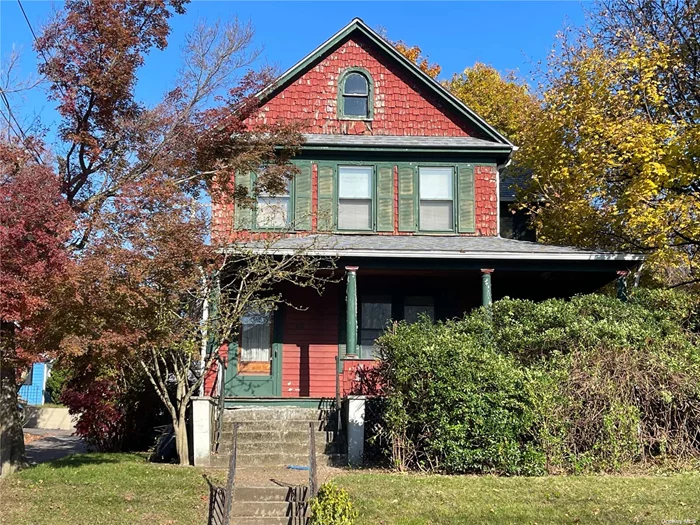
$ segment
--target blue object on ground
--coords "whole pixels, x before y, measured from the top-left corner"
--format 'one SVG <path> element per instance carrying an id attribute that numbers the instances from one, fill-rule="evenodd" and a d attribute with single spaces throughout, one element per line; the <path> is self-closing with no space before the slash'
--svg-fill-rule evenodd
<path id="1" fill-rule="evenodd" d="M 309 468 L 308 466 L 296 465 L 287 465 L 286 469 L 299 470 L 309 470 Z"/>

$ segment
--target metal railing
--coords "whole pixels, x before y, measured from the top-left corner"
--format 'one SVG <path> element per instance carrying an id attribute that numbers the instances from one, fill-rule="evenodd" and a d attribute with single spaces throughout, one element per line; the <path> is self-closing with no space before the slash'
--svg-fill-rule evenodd
<path id="1" fill-rule="evenodd" d="M 223 424 L 225 405 L 225 378 L 226 364 L 222 357 L 218 355 L 217 360 L 217 374 L 215 386 L 218 388 L 218 396 L 216 410 L 216 427 L 214 436 L 214 440 L 212 444 L 212 450 L 214 453 L 218 453 L 220 443 L 223 430 Z"/>
<path id="2" fill-rule="evenodd" d="M 312 498 L 316 496 L 318 488 L 317 479 L 316 452 L 315 437 L 315 426 L 313 422 L 309 422 L 309 485 L 310 497 Z"/>
<path id="3" fill-rule="evenodd" d="M 235 422 L 233 425 L 233 437 L 231 454 L 229 460 L 229 468 L 227 482 L 225 490 L 225 509 L 223 525 L 229 525 L 230 523 L 231 512 L 233 500 L 233 493 L 235 482 L 237 447 L 237 440 L 239 423 Z"/>

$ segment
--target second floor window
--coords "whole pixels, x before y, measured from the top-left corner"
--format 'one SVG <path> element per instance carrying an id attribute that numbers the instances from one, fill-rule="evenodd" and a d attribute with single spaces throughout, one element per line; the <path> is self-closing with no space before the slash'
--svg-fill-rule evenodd
<path id="1" fill-rule="evenodd" d="M 369 118 L 369 96 L 370 92 L 368 79 L 362 74 L 358 72 L 352 72 L 345 77 L 342 88 L 343 117 Z"/>
<path id="2" fill-rule="evenodd" d="M 454 230 L 454 172 L 452 167 L 419 167 L 419 230 L 426 231 L 446 232 Z"/>
<path id="3" fill-rule="evenodd" d="M 339 189 L 338 194 L 338 228 L 342 230 L 373 230 L 372 204 L 373 172 L 373 166 L 338 166 Z"/>
<path id="4" fill-rule="evenodd" d="M 285 193 L 276 195 L 265 193 L 260 193 L 257 200 L 256 213 L 256 227 L 264 229 L 279 229 L 288 227 L 290 220 L 290 198 L 289 185 L 288 183 Z"/>

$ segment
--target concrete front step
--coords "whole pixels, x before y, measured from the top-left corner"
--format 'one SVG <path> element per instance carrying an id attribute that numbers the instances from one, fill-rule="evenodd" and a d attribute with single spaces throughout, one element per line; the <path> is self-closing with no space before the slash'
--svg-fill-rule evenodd
<path id="1" fill-rule="evenodd" d="M 309 459 L 308 452 L 303 454 L 286 453 L 282 452 L 260 453 L 242 453 L 238 452 L 236 460 L 236 468 L 248 468 L 295 465 L 308 466 Z M 322 452 L 318 452 L 316 456 L 317 465 L 338 466 L 346 465 L 346 454 L 326 454 Z M 211 454 L 211 466 L 217 468 L 227 468 L 229 461 L 229 454 L 221 454 Z"/>
<path id="2" fill-rule="evenodd" d="M 269 442 L 265 441 L 251 442 L 244 442 L 238 441 L 237 446 L 238 455 L 252 453 L 252 454 L 283 451 L 289 454 L 299 454 L 301 455 L 309 453 L 309 446 L 308 442 L 294 443 L 286 441 L 284 442 Z M 338 452 L 339 446 L 332 443 L 316 442 L 316 450 L 317 454 L 326 454 Z M 219 448 L 219 453 L 224 454 L 229 454 L 232 449 L 232 443 L 223 441 Z"/>
<path id="3" fill-rule="evenodd" d="M 291 515 L 291 503 L 286 501 L 254 501 L 250 502 L 242 501 L 237 501 L 234 499 L 231 511 L 232 517 L 283 517 Z"/>
<path id="4" fill-rule="evenodd" d="M 258 421 L 237 421 L 239 432 L 268 431 L 305 432 L 308 434 L 310 422 L 314 424 L 314 430 L 317 432 L 334 432 L 338 430 L 335 421 L 330 421 L 286 420 L 260 420 Z M 230 421 L 224 421 L 222 427 L 222 433 L 228 433 L 232 432 L 234 422 Z"/>
<path id="5" fill-rule="evenodd" d="M 235 520 L 235 525 L 290 525 L 290 521 L 291 521 L 289 517 L 265 517 L 259 516 L 257 517 L 237 517 Z M 232 519 L 232 525 L 234 523 Z"/>
<path id="6" fill-rule="evenodd" d="M 291 496 L 292 489 L 288 487 L 276 486 L 272 487 L 268 486 L 236 486 L 234 489 L 234 502 L 277 501 L 288 501 Z"/>
<path id="7" fill-rule="evenodd" d="M 323 421 L 334 417 L 334 411 L 322 410 L 315 408 L 287 407 L 257 407 L 253 408 L 243 408 L 229 409 L 224 412 L 224 422 L 230 422 L 239 421 L 243 422 L 260 421 L 281 421 L 285 420 L 304 421 Z"/>
<path id="8" fill-rule="evenodd" d="M 292 429 L 294 430 L 276 429 L 262 430 L 249 428 L 245 429 L 240 427 L 237 434 L 238 443 L 259 442 L 270 442 L 309 443 L 309 430 L 304 430 Z M 314 433 L 315 443 L 321 443 L 332 442 L 336 433 L 316 430 Z M 225 428 L 221 435 L 221 443 L 232 443 L 233 433 L 231 428 Z"/>

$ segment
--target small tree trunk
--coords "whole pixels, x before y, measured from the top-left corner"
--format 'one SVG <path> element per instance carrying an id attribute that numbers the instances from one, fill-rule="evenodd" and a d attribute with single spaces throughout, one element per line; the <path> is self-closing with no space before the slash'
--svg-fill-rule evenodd
<path id="1" fill-rule="evenodd" d="M 185 466 L 189 465 L 189 447 L 186 422 L 184 412 L 182 409 L 182 413 L 178 420 L 173 422 L 174 426 L 174 431 L 176 442 L 176 448 L 179 460 L 179 464 Z"/>
<path id="2" fill-rule="evenodd" d="M 0 476 L 5 476 L 22 467 L 26 464 L 22 423 L 18 406 L 18 401 L 16 379 L 16 363 L 12 333 L 14 327 L 4 322 L 0 330 Z"/>

